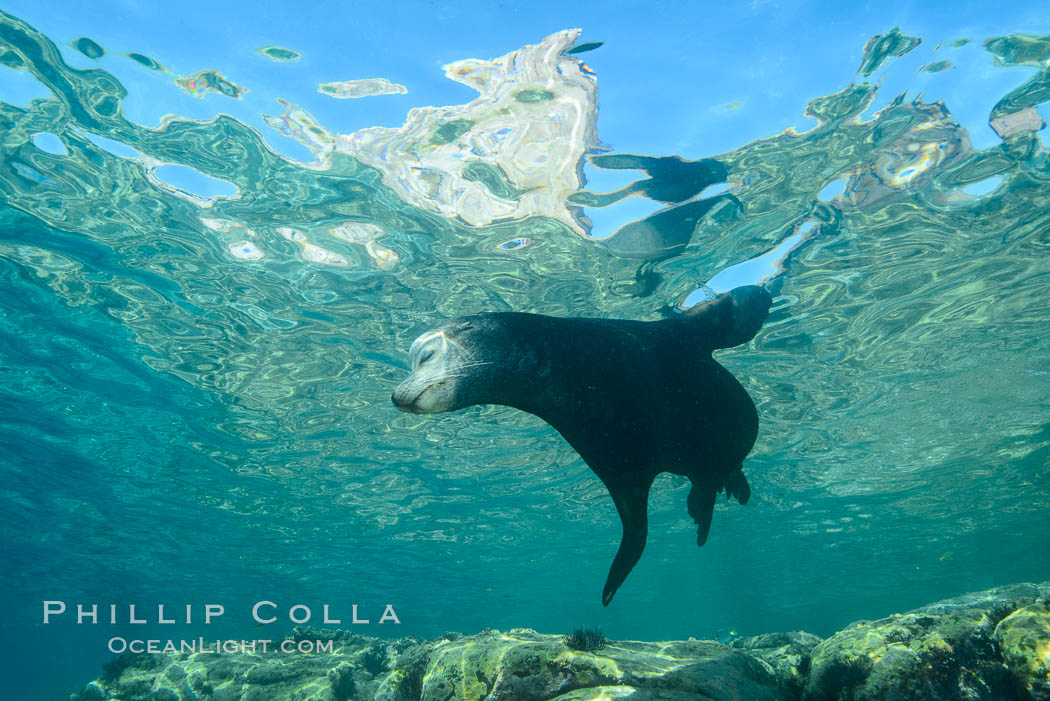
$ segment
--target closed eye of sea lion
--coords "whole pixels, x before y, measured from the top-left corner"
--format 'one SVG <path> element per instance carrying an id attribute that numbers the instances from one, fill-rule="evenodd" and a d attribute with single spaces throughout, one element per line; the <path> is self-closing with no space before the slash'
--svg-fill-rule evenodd
<path id="1" fill-rule="evenodd" d="M 669 319 L 651 322 L 581 318 L 560 318 L 524 313 L 484 313 L 456 318 L 414 340 L 409 352 L 412 373 L 393 391 L 392 402 L 402 411 L 423 414 L 448 412 L 479 404 L 507 405 L 538 416 L 556 429 L 574 448 L 608 488 L 622 521 L 623 537 L 603 590 L 602 603 L 607 606 L 643 552 L 647 535 L 647 499 L 653 479 L 663 471 L 686 476 L 693 484 L 686 505 L 697 526 L 697 544 L 702 546 L 708 537 L 716 495 L 722 490 L 746 504 L 751 492 L 741 465 L 756 440 L 758 423 L 755 405 L 740 383 L 711 357 L 712 350 L 745 344 L 757 334 L 772 304 L 769 294 L 761 287 L 745 285 Z"/>

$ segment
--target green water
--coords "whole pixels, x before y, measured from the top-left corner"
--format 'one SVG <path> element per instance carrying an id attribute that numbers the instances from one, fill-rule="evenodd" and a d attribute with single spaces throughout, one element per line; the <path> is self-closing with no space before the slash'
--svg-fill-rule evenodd
<path id="1" fill-rule="evenodd" d="M 1025 131 L 978 151 L 946 105 L 909 96 L 889 103 L 865 77 L 909 48 L 910 38 L 897 34 L 869 42 L 857 82 L 809 104 L 809 130 L 778 134 L 711 157 L 723 165 L 732 192 L 704 211 L 672 255 L 640 261 L 573 232 L 563 221 L 537 216 L 477 227 L 404 203 L 373 168 L 339 154 L 321 171 L 272 152 L 257 131 L 229 116 L 202 123 L 174 118 L 148 129 L 122 117 L 123 86 L 107 72 L 67 67 L 53 42 L 11 16 L 0 15 L 0 70 L 26 72 L 51 93 L 23 107 L 0 102 L 0 450 L 6 595 L 27 626 L 43 597 L 90 601 L 354 602 L 375 610 L 393 602 L 404 623 L 399 629 L 365 631 L 388 636 L 524 626 L 557 632 L 583 621 L 603 625 L 610 636 L 658 639 L 803 628 L 824 635 L 847 623 L 993 585 L 1048 578 L 1050 518 L 1050 160 L 1040 132 Z M 717 355 L 754 397 L 760 416 L 760 437 L 745 466 L 754 495 L 747 507 L 719 502 L 709 543 L 696 550 L 683 478 L 661 475 L 652 491 L 648 550 L 609 610 L 600 606 L 600 590 L 621 532 L 606 490 L 554 431 L 533 417 L 494 406 L 428 418 L 399 414 L 389 403 L 413 337 L 448 318 L 483 310 L 655 320 L 725 268 L 769 252 L 794 233 L 799 243 L 767 283 L 776 296 L 772 316 L 752 344 Z M 1050 92 L 1050 37 L 1016 35 L 985 41 L 1000 71 L 1029 66 L 1027 82 L 1002 97 L 990 118 L 1044 104 Z M 148 170 L 151 162 L 186 165 L 237 188 L 209 205 L 159 184 Z M 478 164 L 467 175 L 508 200 L 527 191 L 496 165 Z M 387 258 L 329 233 L 349 221 L 379 226 Z M 312 262 L 279 228 L 292 227 L 348 262 L 343 267 Z M 50 153 L 33 144 L 37 133 L 57 134 L 67 153 Z M 133 147 L 139 159 L 120 157 L 88 135 Z M 434 133 L 447 143 L 462 138 L 471 125 L 454 125 Z M 230 253 L 245 241 L 266 254 L 255 261 Z"/>

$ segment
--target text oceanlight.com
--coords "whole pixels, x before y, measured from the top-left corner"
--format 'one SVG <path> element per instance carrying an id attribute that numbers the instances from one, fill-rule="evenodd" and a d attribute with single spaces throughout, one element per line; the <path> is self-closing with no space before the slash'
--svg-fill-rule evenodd
<path id="1" fill-rule="evenodd" d="M 225 653 L 229 654 L 242 653 L 262 654 L 275 652 L 288 653 L 334 653 L 334 640 L 328 640 L 234 640 L 207 640 L 200 638 L 193 640 L 145 640 L 135 639 L 129 640 L 119 637 L 109 639 L 108 646 L 109 651 L 116 654 L 127 652 L 136 653 L 191 653 L 214 654 Z"/>

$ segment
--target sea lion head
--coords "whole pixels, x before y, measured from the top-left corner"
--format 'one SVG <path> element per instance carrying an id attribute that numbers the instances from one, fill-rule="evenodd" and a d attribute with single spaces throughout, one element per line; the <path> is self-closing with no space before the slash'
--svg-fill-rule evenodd
<path id="1" fill-rule="evenodd" d="M 529 389 L 530 384 L 545 374 L 533 347 L 522 335 L 514 318 L 525 315 L 486 313 L 457 318 L 418 337 L 408 350 L 411 373 L 392 393 L 392 402 L 401 411 L 420 414 L 430 414 L 454 411 L 477 404 L 517 404 L 515 400 Z"/>

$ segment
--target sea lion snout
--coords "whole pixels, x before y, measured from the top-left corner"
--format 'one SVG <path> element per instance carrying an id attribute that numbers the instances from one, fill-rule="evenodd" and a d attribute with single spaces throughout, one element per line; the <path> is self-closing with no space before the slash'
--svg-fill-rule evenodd
<path id="1" fill-rule="evenodd" d="M 394 390 L 391 396 L 392 402 L 397 409 L 404 412 L 418 414 L 442 413 L 453 409 L 452 403 L 453 399 L 451 388 L 447 378 L 437 376 L 433 373 L 420 373 L 414 372 Z"/>
<path id="2" fill-rule="evenodd" d="M 413 393 L 405 387 L 405 383 L 401 384 L 394 391 L 391 396 L 391 401 L 398 410 L 409 413 L 419 413 L 415 407 L 415 401 L 419 393 Z"/>

